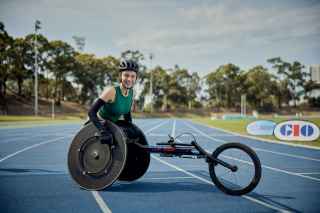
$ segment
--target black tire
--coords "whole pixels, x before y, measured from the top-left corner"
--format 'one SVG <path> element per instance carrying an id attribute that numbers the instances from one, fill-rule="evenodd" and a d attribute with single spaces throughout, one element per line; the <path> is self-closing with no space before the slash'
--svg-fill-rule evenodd
<path id="1" fill-rule="evenodd" d="M 237 163 L 241 163 L 237 171 L 233 172 L 229 169 L 219 164 L 213 162 L 209 162 L 209 170 L 210 176 L 213 182 L 219 189 L 227 194 L 232 195 L 242 195 L 251 192 L 258 184 L 261 178 L 262 169 L 261 168 L 261 164 L 259 159 L 255 152 L 249 147 L 243 144 L 237 143 L 227 143 L 220 146 L 213 152 L 212 156 L 217 159 L 227 162 L 232 165 L 236 165 Z M 240 176 L 240 172 L 243 172 L 244 167 L 251 168 L 252 172 L 242 174 L 241 180 L 236 177 L 235 174 Z M 244 182 L 243 186 L 241 186 L 241 182 Z M 249 179 L 245 177 L 249 175 Z M 243 153 L 243 156 L 239 155 Z M 246 178 L 249 181 L 245 181 Z"/>
<path id="2" fill-rule="evenodd" d="M 126 161 L 127 152 L 126 139 L 121 129 L 113 123 L 109 121 L 105 121 L 104 125 L 108 127 L 114 138 L 114 148 L 111 148 L 109 145 L 101 144 L 99 139 L 94 135 L 98 133 L 98 131 L 94 125 L 90 122 L 85 125 L 77 134 L 70 145 L 68 153 L 68 166 L 69 172 L 73 180 L 83 188 L 89 190 L 102 190 L 112 185 L 117 180 L 123 169 Z M 95 151 L 105 158 L 93 158 L 91 151 Z"/>
<path id="3" fill-rule="evenodd" d="M 117 180 L 124 181 L 134 181 L 140 178 L 145 174 L 148 169 L 150 162 L 150 153 L 137 145 L 136 146 L 136 142 L 142 145 L 149 145 L 144 134 L 141 129 L 134 124 L 122 121 L 118 121 L 116 124 L 121 128 L 126 135 L 128 143 L 127 144 L 127 156 L 126 163 L 123 170 Z M 129 140 L 135 140 L 134 143 L 129 142 Z"/>

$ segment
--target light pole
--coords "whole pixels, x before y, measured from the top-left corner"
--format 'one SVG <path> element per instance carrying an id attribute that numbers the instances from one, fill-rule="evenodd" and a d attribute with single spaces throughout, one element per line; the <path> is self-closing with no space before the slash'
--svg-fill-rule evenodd
<path id="1" fill-rule="evenodd" d="M 34 112 L 35 116 L 38 116 L 38 63 L 37 59 L 38 55 L 37 42 L 37 31 L 42 28 L 40 26 L 41 22 L 38 20 L 36 20 L 35 25 L 35 40 L 34 44 L 35 60 L 34 72 L 35 78 L 34 93 L 35 91 L 35 101 Z"/>
<path id="2" fill-rule="evenodd" d="M 152 81 L 153 82 L 152 67 L 152 61 L 153 57 L 154 57 L 152 53 L 151 52 L 149 56 L 150 62 L 150 76 L 151 74 L 150 79 L 150 92 L 149 90 L 150 96 L 150 103 L 151 109 L 150 107 L 151 114 L 153 111 L 153 91 L 152 93 L 153 89 L 153 85 Z"/>

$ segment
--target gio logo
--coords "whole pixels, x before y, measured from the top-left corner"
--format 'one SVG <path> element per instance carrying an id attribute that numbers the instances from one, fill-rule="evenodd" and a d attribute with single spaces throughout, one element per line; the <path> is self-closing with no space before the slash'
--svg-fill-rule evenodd
<path id="1" fill-rule="evenodd" d="M 292 121 L 288 121 L 282 122 L 278 124 L 277 125 L 274 130 L 274 136 L 281 140 L 294 141 L 312 141 L 317 139 L 320 135 L 320 131 L 318 126 L 313 123 L 307 121 L 293 120 Z"/>
<path id="2" fill-rule="evenodd" d="M 302 127 L 298 124 L 284 124 L 280 129 L 281 134 L 285 136 L 304 136 L 311 136 L 313 133 L 314 132 L 314 128 L 310 125 L 303 125 Z"/>

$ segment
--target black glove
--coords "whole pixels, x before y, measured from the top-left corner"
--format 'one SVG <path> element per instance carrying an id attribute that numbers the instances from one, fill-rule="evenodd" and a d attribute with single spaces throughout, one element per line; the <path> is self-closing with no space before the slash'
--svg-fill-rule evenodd
<path id="1" fill-rule="evenodd" d="M 132 119 L 131 112 L 130 112 L 126 114 L 124 114 L 124 120 L 127 122 L 132 123 Z"/>
<path id="2" fill-rule="evenodd" d="M 100 133 L 100 139 L 102 144 L 106 144 L 113 145 L 113 137 L 111 133 L 105 130 L 102 130 Z"/>

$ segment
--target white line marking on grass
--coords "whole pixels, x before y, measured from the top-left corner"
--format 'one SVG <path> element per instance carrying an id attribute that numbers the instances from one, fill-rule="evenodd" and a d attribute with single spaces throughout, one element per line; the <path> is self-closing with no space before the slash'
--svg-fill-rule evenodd
<path id="1" fill-rule="evenodd" d="M 312 180 L 319 181 L 320 181 L 320 179 L 308 176 L 303 175 L 298 173 L 291 172 L 284 170 L 268 166 L 264 165 L 260 165 L 264 168 L 279 172 L 295 176 L 297 176 Z M 199 130 L 196 128 L 188 124 L 185 124 L 188 126 L 197 131 L 201 134 L 206 136 L 208 138 L 217 142 L 221 143 L 225 143 L 228 141 L 220 140 L 221 139 L 218 140 L 214 138 L 213 138 L 205 133 L 204 133 L 200 130 Z"/>
<path id="2" fill-rule="evenodd" d="M 68 135 L 66 136 L 57 138 L 50 140 L 49 140 L 39 143 L 26 147 L 18 151 L 8 155 L 5 157 L 0 159 L 0 163 L 6 160 L 19 154 L 23 152 L 39 146 L 50 143 L 55 142 L 60 140 L 71 136 L 72 135 Z"/>
<path id="3" fill-rule="evenodd" d="M 103 213 L 111 213 L 112 211 L 110 209 L 104 201 L 100 195 L 97 191 L 91 191 L 96 201 Z"/>
<path id="4" fill-rule="evenodd" d="M 151 157 L 160 162 L 168 166 L 186 174 L 210 185 L 215 186 L 212 182 L 206 179 L 196 175 L 181 168 L 177 166 L 152 155 Z M 247 195 L 240 196 L 251 201 L 259 204 L 277 211 L 282 212 L 291 212 L 287 210 L 286 210 L 276 207 L 264 202 L 254 198 Z"/>

